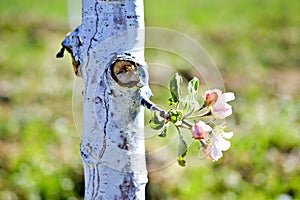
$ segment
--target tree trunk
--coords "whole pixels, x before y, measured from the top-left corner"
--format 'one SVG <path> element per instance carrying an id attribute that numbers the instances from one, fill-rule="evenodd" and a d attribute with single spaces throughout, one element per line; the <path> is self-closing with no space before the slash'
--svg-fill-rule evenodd
<path id="1" fill-rule="evenodd" d="M 81 154 L 84 166 L 85 186 L 85 199 L 145 199 L 145 186 L 147 182 L 147 173 L 145 159 L 144 136 L 144 120 L 143 109 L 140 103 L 141 96 L 148 93 L 148 81 L 146 65 L 144 61 L 144 35 L 143 0 L 82 0 L 82 24 L 67 36 L 63 43 L 62 51 L 56 56 L 61 57 L 65 48 L 72 56 L 75 73 L 83 78 L 84 82 L 83 95 L 84 99 L 83 108 L 84 112 L 83 121 L 83 132 L 81 144 Z"/>

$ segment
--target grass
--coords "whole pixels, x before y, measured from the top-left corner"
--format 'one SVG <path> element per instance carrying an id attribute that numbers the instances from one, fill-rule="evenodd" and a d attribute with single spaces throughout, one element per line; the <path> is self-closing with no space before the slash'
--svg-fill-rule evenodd
<path id="1" fill-rule="evenodd" d="M 241 1 L 234 0 L 229 3 L 220 0 L 204 1 L 161 0 L 160 2 L 147 0 L 145 4 L 146 25 L 170 28 L 189 35 L 203 45 L 216 63 L 222 75 L 227 91 L 235 91 L 237 99 L 233 102 L 234 114 L 228 121 L 228 128 L 234 131 L 231 148 L 220 161 L 214 163 L 198 158 L 197 146 L 194 142 L 189 149 L 188 165 L 185 169 L 174 164 L 159 171 L 151 172 L 147 195 L 149 199 L 300 199 L 300 125 L 299 81 L 300 69 L 299 53 L 300 49 L 300 25 L 299 0 Z M 34 0 L 1 0 L 0 5 L 0 187 L 0 199 L 81 199 L 83 195 L 83 175 L 79 151 L 80 138 L 73 123 L 72 106 L 72 90 L 74 78 L 70 59 L 55 60 L 55 55 L 60 47 L 60 43 L 66 33 L 70 31 L 67 22 L 67 14 L 66 3 L 56 0 L 43 2 Z M 180 67 L 181 73 L 194 75 L 184 70 L 184 62 L 166 54 L 148 51 L 146 55 L 147 61 L 166 60 L 168 65 Z M 153 85 L 154 96 L 153 101 L 165 106 L 168 94 L 158 87 Z M 148 150 L 167 144 L 154 136 L 147 144 Z M 156 166 L 163 161 L 156 157 L 149 161 Z M 167 153 L 174 154 L 175 149 L 170 148 Z M 171 132 L 168 136 L 171 140 L 174 136 Z"/>

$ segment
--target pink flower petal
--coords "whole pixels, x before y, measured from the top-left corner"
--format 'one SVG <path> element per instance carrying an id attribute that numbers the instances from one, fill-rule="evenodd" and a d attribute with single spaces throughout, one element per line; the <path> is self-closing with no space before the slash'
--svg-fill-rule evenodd
<path id="1" fill-rule="evenodd" d="M 200 140 L 198 139 L 203 139 L 205 138 L 207 133 L 213 130 L 212 129 L 212 128 L 204 122 L 202 121 L 200 121 L 192 127 L 192 130 L 193 138 L 197 140 L 197 139 Z"/>
<path id="2" fill-rule="evenodd" d="M 207 106 L 212 106 L 213 115 L 218 118 L 223 119 L 231 115 L 232 113 L 232 107 L 228 104 L 225 102 L 231 101 L 235 99 L 235 97 L 234 93 L 230 92 L 225 93 L 223 94 L 221 90 L 217 89 L 212 89 L 214 90 L 210 90 L 206 91 L 204 98 L 205 103 L 206 101 Z M 216 97 L 217 95 L 217 99 Z"/>

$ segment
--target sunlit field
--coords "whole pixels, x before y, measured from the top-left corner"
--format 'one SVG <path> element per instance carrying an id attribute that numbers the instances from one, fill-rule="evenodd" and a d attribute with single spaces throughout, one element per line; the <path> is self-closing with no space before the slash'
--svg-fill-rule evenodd
<path id="1" fill-rule="evenodd" d="M 230 148 L 219 161 L 215 162 L 200 157 L 195 142 L 190 145 L 186 167 L 179 167 L 176 162 L 176 147 L 170 156 L 175 155 L 174 161 L 158 170 L 149 173 L 149 183 L 147 187 L 147 199 L 153 200 L 168 199 L 172 200 L 199 199 L 267 199 L 287 200 L 300 199 L 300 71 L 300 1 L 294 0 L 281 1 L 277 0 L 252 1 L 190 0 L 145 0 L 145 22 L 147 27 L 160 27 L 172 29 L 189 36 L 202 45 L 215 63 L 222 76 L 226 91 L 235 92 L 236 100 L 232 102 L 234 114 L 226 120 L 227 127 L 234 132 Z M 73 29 L 67 21 L 71 11 L 67 7 L 67 2 L 59 0 L 44 1 L 30 0 L 0 0 L 0 7 L 0 200 L 28 199 L 32 200 L 47 199 L 82 199 L 84 191 L 83 174 L 79 149 L 81 124 L 78 119 L 75 127 L 72 109 L 73 84 L 76 80 L 68 54 L 62 59 L 54 58 L 66 34 Z M 188 79 L 199 75 L 186 69 L 185 63 L 163 52 L 146 49 L 146 61 L 152 62 L 164 60 Z M 169 94 L 167 90 L 153 85 L 153 102 L 166 107 Z M 146 142 L 147 151 L 151 151 L 164 142 L 158 137 Z M 160 75 L 149 65 L 150 79 L 167 81 L 169 77 Z M 163 161 L 158 157 L 150 157 L 146 159 L 149 165 L 158 167 Z M 172 138 L 177 132 L 171 133 L 167 137 Z M 80 105 L 76 106 L 76 112 L 80 112 Z"/>

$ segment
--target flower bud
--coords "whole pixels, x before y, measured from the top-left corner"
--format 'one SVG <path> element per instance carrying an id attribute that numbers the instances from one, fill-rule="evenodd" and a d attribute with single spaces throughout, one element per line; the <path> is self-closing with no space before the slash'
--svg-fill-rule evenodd
<path id="1" fill-rule="evenodd" d="M 207 93 L 205 94 L 205 98 L 204 102 L 206 105 L 207 106 L 212 106 L 217 102 L 218 98 L 218 94 L 215 92 L 210 92 L 212 93 Z"/>
<path id="2" fill-rule="evenodd" d="M 195 140 L 200 140 L 205 138 L 207 133 L 211 132 L 212 130 L 212 128 L 208 125 L 202 121 L 200 121 L 192 127 L 192 131 L 193 137 Z"/>

